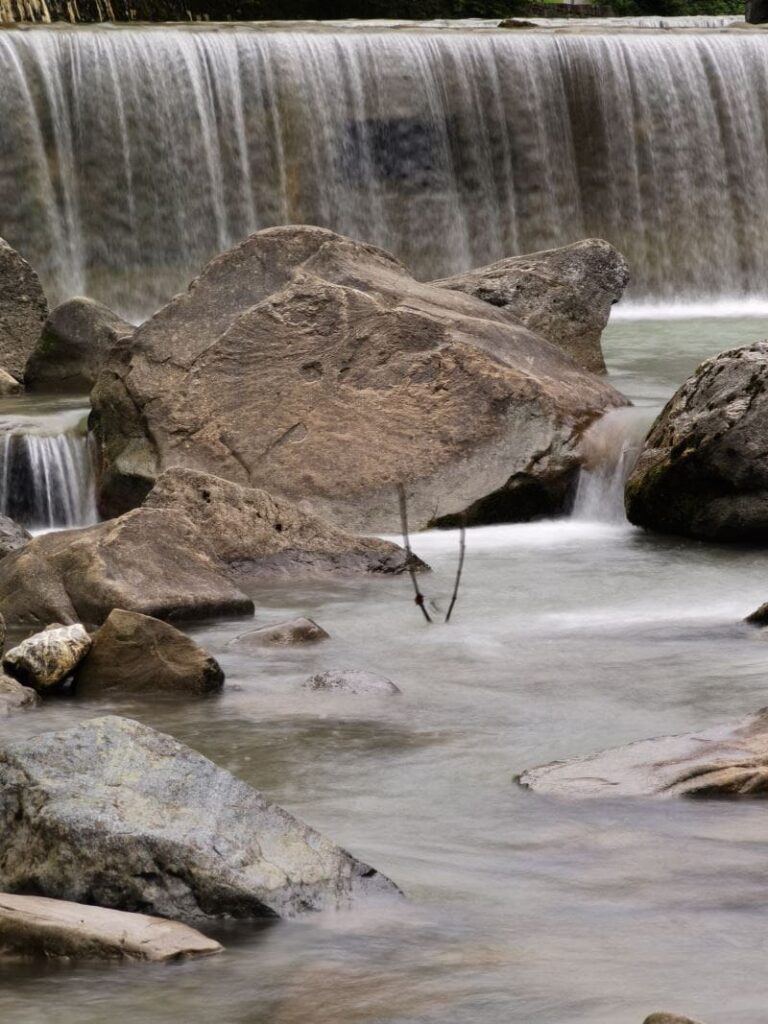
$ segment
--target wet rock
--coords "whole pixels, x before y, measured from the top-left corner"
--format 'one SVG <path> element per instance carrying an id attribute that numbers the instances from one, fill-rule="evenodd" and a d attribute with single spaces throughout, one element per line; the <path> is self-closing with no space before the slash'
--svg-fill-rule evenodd
<path id="1" fill-rule="evenodd" d="M 182 515 L 144 507 L 97 526 L 42 535 L 0 561 L 0 611 L 10 623 L 41 625 L 52 621 L 101 625 L 115 607 L 168 620 L 198 619 L 224 615 L 252 615 L 254 603 L 231 582 L 222 565 L 193 524 Z"/>
<path id="2" fill-rule="evenodd" d="M 182 514 L 194 523 L 218 558 L 232 570 L 241 574 L 308 573 L 320 571 L 399 573 L 407 569 L 406 552 L 396 544 L 376 538 L 360 537 L 337 528 L 327 521 L 285 500 L 275 498 L 263 490 L 242 486 L 212 475 L 174 467 L 162 473 L 144 503 L 144 507 Z M 424 568 L 424 563 L 414 558 L 417 567 Z"/>
<path id="3" fill-rule="evenodd" d="M 355 669 L 333 669 L 311 676 L 303 685 L 306 689 L 318 691 L 331 691 L 358 694 L 391 695 L 400 694 L 402 690 L 383 675 Z"/>
<path id="4" fill-rule="evenodd" d="M 768 542 L 768 462 L 763 455 L 768 448 L 768 341 L 724 352 L 704 362 L 673 396 L 652 427 L 625 487 L 626 509 L 631 523 L 659 531 L 718 541 Z"/>
<path id="5" fill-rule="evenodd" d="M 520 783 L 540 793 L 572 797 L 676 796 L 733 798 L 756 796 L 764 797 L 768 792 L 768 708 L 738 721 L 718 726 L 696 733 L 668 736 L 640 741 L 594 754 L 554 763 L 523 772 L 519 779 Z"/>
<path id="6" fill-rule="evenodd" d="M 150 961 L 164 961 L 217 953 L 222 950 L 221 945 L 186 925 L 160 918 L 41 897 L 0 893 L 0 953 L 25 957 L 60 958 L 85 960 L 102 959 L 120 959 Z"/>
<path id="7" fill-rule="evenodd" d="M 768 602 L 766 602 L 748 616 L 746 617 L 745 622 L 759 626 L 764 626 L 768 625 Z"/>
<path id="8" fill-rule="evenodd" d="M 606 372 L 600 340 L 608 322 L 611 306 L 621 298 L 629 280 L 629 269 L 626 259 L 608 242 L 598 239 L 589 239 L 559 248 L 502 260 L 485 267 L 433 283 L 478 298 L 507 313 L 511 318 L 560 348 L 585 369 L 598 373 Z"/>
<path id="9" fill-rule="evenodd" d="M 700 1024 L 689 1018 L 663 1012 L 661 1013 L 653 1013 L 645 1019 L 644 1024 Z"/>
<path id="10" fill-rule="evenodd" d="M 41 392 L 83 394 L 89 393 L 108 354 L 115 345 L 132 334 L 135 327 L 104 306 L 88 298 L 78 297 L 69 300 L 56 307 L 47 318 L 36 346 L 30 355 L 24 371 L 24 382 L 28 390 Z"/>
<path id="11" fill-rule="evenodd" d="M 263 230 L 212 261 L 190 287 L 137 329 L 130 347 L 106 365 L 94 388 L 92 422 L 99 452 L 100 504 L 103 514 L 113 515 L 141 503 L 159 473 L 174 464 L 214 474 L 295 502 L 310 501 L 312 510 L 349 530 L 398 533 L 400 527 L 396 484 L 407 484 L 412 529 L 443 522 L 465 511 L 470 522 L 514 520 L 563 510 L 579 463 L 578 440 L 583 429 L 606 409 L 628 404 L 610 385 L 577 366 L 563 351 L 512 320 L 506 311 L 460 291 L 417 282 L 397 260 L 382 250 L 315 227 L 293 226 Z"/>
<path id="12" fill-rule="evenodd" d="M 261 627 L 240 635 L 231 642 L 233 646 L 252 648 L 297 645 L 316 642 L 330 638 L 329 634 L 312 619 L 300 617 L 295 619 Z"/>
<path id="13" fill-rule="evenodd" d="M 217 661 L 189 637 L 168 623 L 146 615 L 115 608 L 93 637 L 91 650 L 76 670 L 75 680 L 78 696 L 95 697 L 117 693 L 159 693 L 204 694 L 220 690 L 224 682 L 224 674 Z"/>
<path id="14" fill-rule="evenodd" d="M 254 918 L 291 916 L 305 911 L 344 906 L 359 897 L 400 895 L 393 883 L 206 758 L 167 736 L 128 719 L 111 716 L 93 719 L 63 732 L 39 735 L 30 740 L 0 741 L 0 887 L 11 892 L 33 891 L 43 895 L 187 921 L 211 917 Z"/>
<path id="15" fill-rule="evenodd" d="M 69 677 L 91 647 L 91 639 L 82 625 L 75 624 L 47 629 L 26 639 L 5 654 L 2 663 L 4 671 L 23 684 L 39 692 L 50 690 Z"/>
<path id="16" fill-rule="evenodd" d="M 0 515 L 0 558 L 4 557 L 11 552 L 19 549 L 25 546 L 32 538 L 32 534 L 14 520 L 9 517 Z"/>
<path id="17" fill-rule="evenodd" d="M 0 675 L 0 717 L 12 714 L 18 711 L 31 709 L 39 703 L 40 699 L 37 693 L 32 689 L 5 675 Z"/>
<path id="18" fill-rule="evenodd" d="M 24 390 L 23 385 L 4 369 L 0 369 L 0 397 L 19 394 Z"/>
<path id="19" fill-rule="evenodd" d="M 48 306 L 39 278 L 27 261 L 0 237 L 0 365 L 17 380 L 21 380 L 27 358 L 38 340 L 42 326 L 48 314 Z"/>

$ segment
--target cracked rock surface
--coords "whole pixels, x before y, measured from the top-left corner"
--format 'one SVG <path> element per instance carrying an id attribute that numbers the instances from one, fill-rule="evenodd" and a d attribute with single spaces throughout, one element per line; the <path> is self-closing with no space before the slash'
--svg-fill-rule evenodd
<path id="1" fill-rule="evenodd" d="M 26 260 L 0 237 L 0 365 L 17 380 L 22 380 L 26 360 L 38 341 L 42 327 L 48 315 L 48 304 L 37 274 Z"/>

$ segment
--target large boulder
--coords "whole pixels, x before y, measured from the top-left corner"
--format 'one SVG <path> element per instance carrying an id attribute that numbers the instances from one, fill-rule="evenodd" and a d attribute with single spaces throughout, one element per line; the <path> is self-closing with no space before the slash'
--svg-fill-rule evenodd
<path id="1" fill-rule="evenodd" d="M 396 544 L 376 538 L 353 535 L 288 501 L 275 498 L 261 489 L 247 487 L 204 473 L 172 467 L 162 473 L 144 503 L 145 507 L 183 515 L 194 523 L 218 558 L 237 574 L 262 574 L 334 570 L 349 572 L 401 573 L 408 565 L 406 552 Z M 415 556 L 412 561 L 416 567 L 425 567 Z"/>
<path id="2" fill-rule="evenodd" d="M 633 796 L 738 798 L 768 795 L 768 708 L 736 722 L 718 726 L 696 733 L 668 736 L 640 741 L 597 753 L 524 771 L 519 778 L 520 784 L 541 793 L 569 797 L 598 797 L 607 798 Z"/>
<path id="3" fill-rule="evenodd" d="M 527 518 L 562 510 L 578 469 L 580 434 L 598 415 L 627 401 L 605 382 L 580 368 L 559 348 L 516 323 L 503 309 L 461 292 L 416 281 L 398 261 L 384 251 L 314 227 L 290 226 L 262 231 L 212 261 L 190 287 L 137 329 L 130 345 L 117 347 L 94 388 L 92 423 L 98 446 L 101 513 L 112 516 L 140 503 L 161 471 L 173 465 L 209 472 L 293 501 L 309 500 L 314 511 L 351 530 L 398 531 L 397 483 L 407 484 L 411 526 L 450 522 L 461 513 L 472 523 Z"/>
<path id="4" fill-rule="evenodd" d="M 48 304 L 38 277 L 27 261 L 0 237 L 0 365 L 18 380 L 22 378 L 26 361 L 37 342 L 44 322 L 48 314 Z"/>
<path id="5" fill-rule="evenodd" d="M 724 352 L 704 362 L 673 396 L 650 430 L 625 490 L 627 515 L 632 523 L 655 530 L 710 540 L 764 542 L 768 540 L 768 416 L 768 341 Z"/>
<path id="6" fill-rule="evenodd" d="M 51 622 L 101 625 L 115 607 L 165 619 L 198 619 L 221 615 L 252 615 L 254 603 L 236 587 L 193 523 L 180 514 L 142 507 L 119 518 L 89 528 L 51 533 L 36 537 L 23 548 L 0 560 L 0 611 L 9 623 L 44 626 Z"/>
<path id="7" fill-rule="evenodd" d="M 114 345 L 132 334 L 136 327 L 124 320 L 107 307 L 87 298 L 78 297 L 69 300 L 56 307 L 47 318 L 36 346 L 30 355 L 24 371 L 24 382 L 27 390 L 41 392 L 83 394 L 89 393 L 103 364 Z"/>
<path id="8" fill-rule="evenodd" d="M 474 296 L 507 313 L 511 318 L 559 347 L 585 369 L 598 373 L 606 372 L 601 343 L 602 333 L 608 322 L 611 306 L 621 298 L 629 280 L 629 269 L 626 259 L 608 242 L 598 239 L 588 239 L 564 247 L 502 260 L 488 266 L 435 282 L 439 286 Z"/>
<path id="9" fill-rule="evenodd" d="M 137 612 L 114 609 L 93 637 L 91 649 L 78 667 L 74 678 L 78 696 L 96 697 L 119 694 L 154 693 L 204 694 L 220 690 L 224 682 L 224 674 L 217 661 L 189 637 L 169 623 Z"/>
<path id="10" fill-rule="evenodd" d="M 85 960 L 118 959 L 146 961 L 166 961 L 221 952 L 221 945 L 184 924 L 155 917 L 35 896 L 0 893 L 0 954 L 47 959 L 60 958 Z"/>
<path id="11" fill-rule="evenodd" d="M 4 671 L 24 685 L 42 693 L 55 687 L 69 677 L 91 648 L 91 638 L 81 624 L 77 623 L 72 625 L 52 627 L 27 638 L 4 655 L 2 662 Z"/>
<path id="12" fill-rule="evenodd" d="M 64 732 L 43 734 L 29 740 L 0 743 L 0 886 L 10 892 L 26 892 L 183 920 L 211 917 L 253 918 L 286 917 L 305 911 L 342 906 L 361 895 L 399 895 L 394 884 L 224 770 L 172 738 L 128 719 L 111 716 L 92 720 Z"/>

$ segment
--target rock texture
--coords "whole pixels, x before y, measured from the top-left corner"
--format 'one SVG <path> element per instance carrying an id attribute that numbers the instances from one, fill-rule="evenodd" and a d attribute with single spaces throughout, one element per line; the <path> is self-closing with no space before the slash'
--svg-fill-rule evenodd
<path id="1" fill-rule="evenodd" d="M 744 541 L 764 543 L 768 540 L 768 342 L 764 341 L 722 353 L 704 362 L 673 396 L 652 427 L 626 486 L 626 510 L 631 523 L 656 530 L 716 541 Z"/>
<path id="2" fill-rule="evenodd" d="M 204 694 L 220 690 L 224 682 L 224 674 L 218 662 L 189 637 L 168 623 L 146 615 L 115 608 L 93 637 L 91 650 L 78 668 L 74 679 L 78 696 L 93 697 L 118 693 L 155 693 Z"/>
<path id="3" fill-rule="evenodd" d="M 329 634 L 312 619 L 300 617 L 295 619 L 260 627 L 242 634 L 231 641 L 231 645 L 246 648 L 260 648 L 264 647 L 297 645 L 317 642 L 329 638 Z"/>
<path id="4" fill-rule="evenodd" d="M 4 369 L 0 369 L 0 397 L 4 397 L 21 393 L 24 390 L 23 385 Z"/>
<path id="5" fill-rule="evenodd" d="M 93 527 L 38 536 L 23 548 L 0 561 L 0 611 L 10 623 L 42 625 L 55 621 L 65 624 L 80 622 L 99 626 L 116 607 L 164 619 L 196 619 L 222 615 L 247 615 L 253 613 L 253 602 L 234 585 L 194 524 L 180 514 L 142 508 Z"/>
<path id="6" fill-rule="evenodd" d="M 131 720 L 109 716 L 91 720 L 65 732 L 44 734 L 31 740 L 0 743 L 0 885 L 9 892 L 32 891 L 48 896 L 185 920 L 213 917 L 253 918 L 289 916 L 305 911 L 347 905 L 355 896 L 400 894 L 394 884 L 207 759 L 169 737 Z"/>
<path id="7" fill-rule="evenodd" d="M 652 1014 L 645 1019 L 644 1024 L 697 1024 L 699 1023 L 689 1018 L 677 1015 L 661 1012 Z"/>
<path id="8" fill-rule="evenodd" d="M 26 639 L 5 654 L 2 663 L 4 672 L 40 693 L 49 690 L 69 677 L 91 648 L 91 638 L 80 623 L 67 626 L 49 628 Z"/>
<path id="9" fill-rule="evenodd" d="M 337 528 L 327 521 L 287 501 L 274 498 L 263 490 L 241 486 L 213 475 L 173 467 L 162 473 L 144 503 L 145 507 L 183 515 L 194 523 L 218 558 L 234 572 L 248 574 L 325 571 L 399 573 L 407 569 L 407 556 L 402 548 L 388 541 L 357 536 Z M 413 559 L 418 567 L 425 567 L 418 559 Z"/>
<path id="10" fill-rule="evenodd" d="M 14 679 L 4 675 L 0 675 L 0 717 L 15 713 L 21 710 L 28 710 L 36 706 L 39 702 L 39 697 L 35 691 L 22 685 Z"/>
<path id="11" fill-rule="evenodd" d="M 606 409 L 627 403 L 615 390 L 488 302 L 442 287 L 417 282 L 389 253 L 318 228 L 293 226 L 264 230 L 211 262 L 189 288 L 137 329 L 129 349 L 120 350 L 101 373 L 93 393 L 92 423 L 99 448 L 100 501 L 103 514 L 112 515 L 140 503 L 161 471 L 174 465 L 210 472 L 296 502 L 308 499 L 314 511 L 347 528 L 371 532 L 400 530 L 395 484 L 406 481 L 413 529 L 466 513 L 472 523 L 524 518 L 556 512 L 564 506 L 578 466 L 578 438 L 583 429 Z"/>
<path id="12" fill-rule="evenodd" d="M 0 515 L 0 559 L 6 556 L 6 555 L 23 547 L 32 539 L 32 534 L 22 526 L 9 517 Z"/>
<path id="13" fill-rule="evenodd" d="M 25 364 L 28 357 L 38 340 L 42 326 L 48 314 L 47 301 L 37 275 L 27 261 L 6 242 L 0 238 L 0 365 L 11 375 L 18 380 L 22 378 Z"/>
<path id="14" fill-rule="evenodd" d="M 602 333 L 608 322 L 611 306 L 620 299 L 629 281 L 629 269 L 626 259 L 608 242 L 598 239 L 588 239 L 557 249 L 506 259 L 468 273 L 435 282 L 439 286 L 474 296 L 507 313 L 514 322 L 522 324 L 560 348 L 585 369 L 598 373 L 606 372 L 601 343 Z"/>
<path id="15" fill-rule="evenodd" d="M 677 796 L 735 798 L 768 795 L 768 708 L 737 722 L 718 726 L 696 733 L 655 738 L 525 771 L 519 778 L 521 784 L 541 793 L 572 797 Z"/>
<path id="16" fill-rule="evenodd" d="M 23 896 L 0 893 L 0 953 L 26 957 L 64 958 L 81 960 L 104 959 L 121 959 L 147 961 L 165 961 L 220 952 L 222 948 L 218 942 L 209 939 L 187 925 L 154 917 L 36 896 Z"/>
<path id="17" fill-rule="evenodd" d="M 24 378 L 25 387 L 31 391 L 58 393 L 87 394 L 91 391 L 100 370 L 112 348 L 120 341 L 130 336 L 136 328 L 108 308 L 90 299 L 79 297 L 69 300 L 58 306 L 51 312 L 44 325 L 39 339 L 26 364 Z"/>
<path id="18" fill-rule="evenodd" d="M 391 695 L 402 693 L 398 686 L 382 675 L 356 669 L 332 669 L 312 676 L 303 684 L 305 688 L 316 691 L 332 691 L 356 694 Z"/>

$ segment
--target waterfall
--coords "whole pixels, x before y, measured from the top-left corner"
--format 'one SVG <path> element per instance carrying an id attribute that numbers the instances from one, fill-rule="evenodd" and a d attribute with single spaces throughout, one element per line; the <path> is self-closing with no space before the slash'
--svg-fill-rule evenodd
<path id="1" fill-rule="evenodd" d="M 657 410 L 630 407 L 612 410 L 593 423 L 583 436 L 581 446 L 584 463 L 580 473 L 572 513 L 573 519 L 620 524 L 626 522 L 624 507 L 624 485 L 635 464 L 641 446 Z"/>
<path id="2" fill-rule="evenodd" d="M 83 409 L 67 413 L 51 415 L 17 415 L 0 417 L 0 513 L 32 529 L 47 529 L 88 525 L 97 521 L 96 501 L 92 453 L 89 439 L 82 428 Z"/>
<path id="3" fill-rule="evenodd" d="M 663 298 L 765 293 L 768 267 L 768 67 L 764 35 L 754 31 L 574 33 L 364 27 L 330 28 L 38 28 L 0 32 L 0 232 L 38 267 L 53 301 L 86 292 L 132 318 L 142 318 L 184 285 L 209 257 L 257 228 L 290 222 L 312 222 L 382 245 L 398 254 L 422 279 L 444 276 L 508 255 L 563 244 L 588 236 L 604 236 L 626 253 L 633 269 L 633 296 Z"/>

